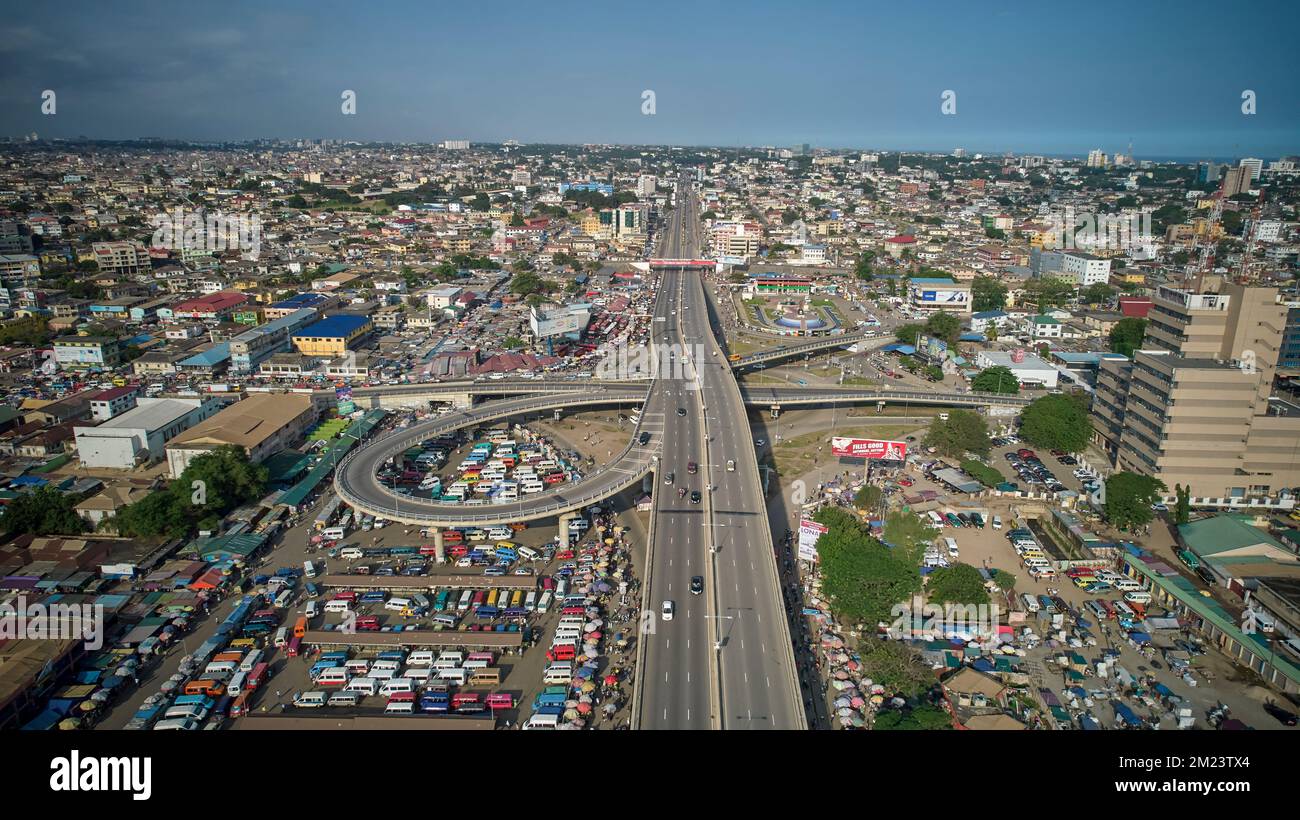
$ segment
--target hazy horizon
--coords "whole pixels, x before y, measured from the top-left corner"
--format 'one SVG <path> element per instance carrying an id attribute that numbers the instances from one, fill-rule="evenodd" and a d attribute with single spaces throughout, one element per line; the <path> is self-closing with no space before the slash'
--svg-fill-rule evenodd
<path id="1" fill-rule="evenodd" d="M 449 139 L 498 142 L 736 147 L 799 144 L 850 149 L 1082 156 L 1092 149 L 1174 161 L 1300 154 L 1300 87 L 1288 37 L 1300 15 L 1293 5 L 1246 2 L 1233 7 L 1231 18 L 1247 24 L 1250 37 L 1227 38 L 1221 6 L 1204 1 L 1140 6 L 1103 0 L 1087 8 L 985 10 L 953 2 L 930 3 L 922 13 L 881 3 L 817 2 L 799 5 L 762 0 L 739 8 L 719 3 L 666 2 L 649 9 L 601 12 L 583 3 L 478 6 L 397 2 L 363 10 L 337 2 L 288 2 L 271 7 L 233 0 L 211 19 L 175 13 L 175 6 L 153 0 L 128 0 L 119 4 L 13 8 L 0 28 L 0 134 L 117 140 L 152 137 L 201 142 L 236 142 L 260 139 L 319 139 L 426 143 Z M 42 114 L 42 93 L 56 92 L 56 114 Z M 343 91 L 356 94 L 355 115 L 341 113 Z M 1254 92 L 1257 113 L 1243 115 L 1241 94 Z M 641 113 L 646 90 L 655 92 L 655 114 Z M 940 109 L 947 90 L 955 92 L 955 115 Z"/>

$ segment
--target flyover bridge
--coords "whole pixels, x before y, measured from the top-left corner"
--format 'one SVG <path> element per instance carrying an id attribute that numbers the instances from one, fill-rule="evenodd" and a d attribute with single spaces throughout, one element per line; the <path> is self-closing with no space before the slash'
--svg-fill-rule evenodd
<path id="1" fill-rule="evenodd" d="M 566 527 L 568 514 L 614 495 L 636 484 L 651 470 L 658 441 L 643 447 L 637 443 L 640 431 L 653 433 L 653 423 L 643 416 L 626 448 L 607 464 L 574 484 L 522 498 L 518 501 L 505 504 L 446 503 L 401 495 L 383 484 L 375 474 L 383 463 L 426 439 L 463 428 L 526 414 L 577 407 L 644 403 L 648 396 L 645 385 L 638 392 L 598 391 L 545 396 L 528 396 L 491 402 L 466 410 L 459 410 L 409 428 L 396 430 L 352 452 L 336 469 L 335 488 L 343 501 L 359 511 L 394 521 L 438 527 L 499 524 L 558 516 Z"/>
<path id="2" fill-rule="evenodd" d="M 895 336 L 871 331 L 833 335 L 819 338 L 813 341 L 769 349 L 750 354 L 732 362 L 733 369 L 740 370 L 758 365 L 812 354 L 820 351 L 847 346 L 861 342 L 871 342 L 873 347 L 883 346 L 893 341 Z"/>
<path id="3" fill-rule="evenodd" d="M 536 379 L 471 382 L 451 382 L 354 388 L 353 401 L 360 406 L 388 407 L 426 401 L 446 401 L 448 397 L 464 394 L 473 398 L 484 397 L 535 396 L 561 398 L 572 396 L 581 404 L 590 393 L 604 393 L 615 399 L 634 401 L 646 395 L 650 382 L 634 380 L 613 381 Z M 788 405 L 849 404 L 880 402 L 959 406 L 987 406 L 1020 407 L 1027 405 L 1031 399 L 1020 396 L 978 392 L 934 391 L 832 386 L 788 386 L 746 385 L 742 383 L 739 388 L 746 405 L 763 406 L 771 404 Z"/>

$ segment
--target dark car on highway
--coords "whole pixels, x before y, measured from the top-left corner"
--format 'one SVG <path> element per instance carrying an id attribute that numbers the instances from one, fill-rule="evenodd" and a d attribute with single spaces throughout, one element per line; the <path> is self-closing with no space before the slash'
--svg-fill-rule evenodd
<path id="1" fill-rule="evenodd" d="M 651 437 L 649 432 L 642 432 L 639 436 L 638 443 L 643 446 L 649 442 Z"/>
<path id="2" fill-rule="evenodd" d="M 703 576 L 692 576 L 690 583 L 690 592 L 693 594 L 702 594 L 704 587 Z"/>
<path id="3" fill-rule="evenodd" d="M 690 495 L 690 502 L 693 504 L 699 504 L 701 501 L 701 493 L 698 491 L 692 491 Z"/>

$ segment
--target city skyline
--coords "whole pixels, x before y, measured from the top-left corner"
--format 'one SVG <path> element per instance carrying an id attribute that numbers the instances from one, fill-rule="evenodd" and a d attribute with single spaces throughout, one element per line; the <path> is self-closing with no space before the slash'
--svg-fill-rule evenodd
<path id="1" fill-rule="evenodd" d="M 1258 4 L 1257 15 L 1278 23 L 1258 28 L 1249 40 L 1224 39 L 1209 4 L 1136 10 L 1106 2 L 1092 10 L 1095 19 L 1125 21 L 1117 34 L 1084 48 L 1069 48 L 1086 22 L 1061 11 L 980 13 L 947 3 L 925 23 L 875 7 L 829 2 L 797 9 L 769 2 L 747 7 L 743 16 L 723 6 L 687 7 L 653 18 L 580 15 L 576 4 L 554 9 L 425 8 L 400 2 L 359 21 L 332 4 L 290 5 L 269 12 L 239 2 L 211 28 L 159 13 L 163 5 L 141 2 L 56 17 L 46 9 L 16 9 L 0 32 L 0 134 L 119 140 L 152 137 L 205 142 L 308 138 L 385 142 L 502 141 L 734 147 L 807 143 L 822 147 L 934 152 L 1023 153 L 1080 156 L 1095 148 L 1142 158 L 1184 160 L 1293 154 L 1300 115 L 1291 105 L 1299 86 L 1287 63 L 1285 35 L 1298 12 Z M 345 90 L 356 92 L 356 115 L 340 112 Z M 42 114 L 42 93 L 56 92 L 56 114 Z M 1241 94 L 1254 91 L 1257 113 L 1243 115 Z M 956 114 L 942 114 L 945 91 L 955 91 Z M 642 114 L 646 90 L 654 92 L 655 114 Z"/>

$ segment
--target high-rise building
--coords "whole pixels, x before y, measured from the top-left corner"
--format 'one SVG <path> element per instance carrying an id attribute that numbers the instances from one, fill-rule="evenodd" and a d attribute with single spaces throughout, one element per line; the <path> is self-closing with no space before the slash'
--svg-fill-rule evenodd
<path id="1" fill-rule="evenodd" d="M 1250 167 L 1240 166 L 1226 170 L 1222 178 L 1222 192 L 1224 197 L 1231 197 L 1249 191 L 1251 182 Z"/>
<path id="2" fill-rule="evenodd" d="M 1239 163 L 1239 167 L 1250 169 L 1250 180 L 1255 181 L 1259 179 L 1263 166 L 1263 160 L 1256 158 L 1242 158 Z"/>
<path id="3" fill-rule="evenodd" d="M 1212 161 L 1198 163 L 1197 168 L 1197 174 L 1196 178 L 1198 183 L 1216 182 L 1220 179 L 1221 165 Z"/>
<path id="4" fill-rule="evenodd" d="M 653 175 L 643 175 L 639 177 L 636 191 L 638 196 L 642 198 L 648 197 L 655 194 L 657 186 L 657 178 Z"/>
<path id="5" fill-rule="evenodd" d="M 1115 359 L 1101 361 L 1092 410 L 1094 432 L 1119 468 L 1160 478 L 1172 493 L 1176 484 L 1189 487 L 1194 498 L 1273 497 L 1300 484 L 1300 407 L 1272 395 L 1273 378 L 1278 362 L 1286 319 L 1286 306 L 1278 301 L 1276 289 L 1222 283 L 1210 276 L 1200 292 L 1163 287 L 1154 295 L 1142 349 L 1135 352 L 1131 360 Z"/>
<path id="6" fill-rule="evenodd" d="M 1093 149 L 1088 154 L 1086 162 L 1087 167 L 1106 167 L 1106 154 L 1100 149 Z"/>

